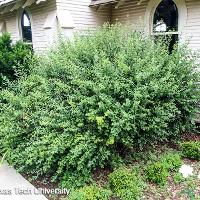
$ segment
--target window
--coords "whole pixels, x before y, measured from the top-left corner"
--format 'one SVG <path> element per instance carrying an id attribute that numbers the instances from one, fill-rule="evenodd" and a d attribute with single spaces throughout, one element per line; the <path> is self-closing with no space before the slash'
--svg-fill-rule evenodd
<path id="1" fill-rule="evenodd" d="M 174 1 L 170 0 L 162 0 L 157 7 L 154 13 L 153 20 L 153 34 L 155 38 L 159 37 L 163 37 L 168 40 L 169 40 L 169 50 L 170 52 L 173 50 L 174 44 L 176 44 L 178 40 L 179 36 L 178 31 L 178 20 L 179 16 L 178 13 L 178 9 Z"/>
<path id="2" fill-rule="evenodd" d="M 21 25 L 22 37 L 24 41 L 28 43 L 32 43 L 32 34 L 31 21 L 29 16 L 27 12 L 27 11 L 24 10 L 22 14 L 21 21 Z"/>

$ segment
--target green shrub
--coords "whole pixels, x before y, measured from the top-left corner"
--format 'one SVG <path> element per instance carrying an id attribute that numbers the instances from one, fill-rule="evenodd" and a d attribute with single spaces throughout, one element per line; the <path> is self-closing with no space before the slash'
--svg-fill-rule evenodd
<path id="1" fill-rule="evenodd" d="M 169 174 L 168 170 L 167 170 L 165 165 L 161 162 L 154 162 L 156 163 L 151 163 L 146 167 L 145 172 L 146 178 L 150 181 L 160 185 L 164 185 L 168 182 L 167 181 Z"/>
<path id="2" fill-rule="evenodd" d="M 181 158 L 179 154 L 175 152 L 167 152 L 160 156 L 159 159 L 153 161 L 155 161 L 156 162 L 150 161 L 152 162 L 148 164 L 145 170 L 146 178 L 151 181 L 160 185 L 165 185 L 167 181 L 169 174 L 170 171 L 177 171 L 182 164 L 182 162 Z"/>
<path id="3" fill-rule="evenodd" d="M 193 159 L 200 160 L 200 142 L 198 141 L 188 141 L 190 142 L 185 142 L 181 143 L 181 148 L 183 156 L 187 158 Z"/>
<path id="4" fill-rule="evenodd" d="M 174 174 L 173 179 L 176 184 L 178 184 L 184 181 L 185 180 L 181 173 L 178 172 Z"/>
<path id="5" fill-rule="evenodd" d="M 71 200 L 109 200 L 112 193 L 111 191 L 97 187 L 96 185 L 92 185 L 90 186 L 86 186 L 82 188 L 75 190 L 71 192 L 68 199 Z"/>
<path id="6" fill-rule="evenodd" d="M 179 169 L 182 164 L 182 162 L 181 158 L 179 154 L 174 152 L 168 152 L 170 153 L 165 153 L 165 154 L 161 156 L 160 162 L 162 162 L 166 169 L 170 171 L 175 171 Z"/>
<path id="7" fill-rule="evenodd" d="M 8 81 L 13 81 L 24 75 L 28 74 L 30 69 L 30 64 L 32 57 L 32 48 L 28 45 L 20 41 L 14 44 L 13 44 L 10 36 L 7 32 L 1 36 L 0 37 L 0 88 L 4 87 L 6 86 Z"/>
<path id="8" fill-rule="evenodd" d="M 0 154 L 8 151 L 7 158 L 17 169 L 36 176 L 50 174 L 54 180 L 58 180 L 68 187 L 72 184 L 79 186 L 89 181 L 92 171 L 98 168 L 109 167 L 117 164 L 116 157 L 122 153 L 127 152 L 130 147 L 137 146 L 144 147 L 144 145 L 179 137 L 180 132 L 190 127 L 193 121 L 199 96 L 197 89 L 198 75 L 193 54 L 186 47 L 181 46 L 169 55 L 167 45 L 159 43 L 155 44 L 151 39 L 139 33 L 129 31 L 120 26 L 107 26 L 85 35 L 75 37 L 72 42 L 61 42 L 58 48 L 40 59 L 26 79 L 20 80 L 18 85 L 6 90 L 1 91 L 0 96 Z"/>
<path id="9" fill-rule="evenodd" d="M 117 197 L 121 198 L 123 200 L 130 200 L 139 199 L 140 195 L 141 196 L 143 188 L 143 183 L 140 177 L 137 175 L 136 174 L 134 170 L 131 171 L 125 168 L 120 168 L 116 170 L 109 175 L 109 184 L 111 189 Z"/>

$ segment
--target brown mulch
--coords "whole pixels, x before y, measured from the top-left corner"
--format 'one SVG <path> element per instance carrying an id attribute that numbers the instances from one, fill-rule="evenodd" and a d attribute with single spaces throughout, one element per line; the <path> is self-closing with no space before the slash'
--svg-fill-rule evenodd
<path id="1" fill-rule="evenodd" d="M 182 136 L 182 140 L 185 141 L 200 141 L 200 134 L 190 133 L 184 133 Z"/>
<path id="2" fill-rule="evenodd" d="M 35 180 L 31 180 L 29 176 L 25 174 L 22 174 L 24 178 L 30 181 L 30 183 L 38 189 L 39 188 L 53 189 L 60 188 L 58 185 L 58 183 L 52 183 L 51 178 L 52 177 L 42 177 L 38 178 Z M 49 200 L 61 200 L 65 197 L 66 200 L 66 196 L 62 195 L 51 195 L 45 194 L 46 198 Z"/>
<path id="3" fill-rule="evenodd" d="M 95 170 L 92 177 L 93 179 L 97 184 L 97 185 L 102 186 L 104 186 L 108 181 L 108 176 L 111 172 L 111 170 L 109 169 L 98 169 L 96 170 Z"/>

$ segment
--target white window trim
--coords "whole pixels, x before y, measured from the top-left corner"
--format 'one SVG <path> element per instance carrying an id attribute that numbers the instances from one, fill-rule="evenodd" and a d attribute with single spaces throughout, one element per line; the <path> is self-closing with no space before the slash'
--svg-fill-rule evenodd
<path id="1" fill-rule="evenodd" d="M 153 19 L 155 11 L 157 7 L 160 3 L 163 0 L 150 0 L 147 6 L 145 14 L 145 30 L 148 34 L 155 35 L 160 35 L 177 34 L 182 35 L 183 31 L 184 33 L 184 28 L 186 27 L 187 19 L 187 8 L 185 2 L 185 0 L 173 0 L 177 7 L 178 11 L 178 32 L 170 32 L 160 33 L 162 32 L 157 33 L 153 32 Z"/>
<path id="2" fill-rule="evenodd" d="M 176 31 L 173 32 L 173 31 L 169 32 L 153 32 L 150 34 L 154 36 L 165 35 L 179 35 L 180 33 Z"/>

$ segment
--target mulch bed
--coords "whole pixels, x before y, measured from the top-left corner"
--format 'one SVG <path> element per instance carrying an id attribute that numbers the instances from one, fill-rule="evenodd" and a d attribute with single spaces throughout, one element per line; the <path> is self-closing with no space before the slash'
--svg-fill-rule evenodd
<path id="1" fill-rule="evenodd" d="M 167 190 L 164 192 L 169 193 L 169 198 L 166 199 L 166 198 L 162 192 L 158 192 L 158 186 L 154 184 L 148 184 L 148 188 L 144 194 L 144 198 L 140 198 L 142 199 L 149 200 L 172 200 L 170 199 L 177 200 L 188 200 L 188 198 L 186 197 L 180 197 L 180 194 L 183 186 L 175 184 L 172 179 L 172 177 L 169 177 L 169 187 L 165 189 Z M 30 180 L 29 176 L 25 174 L 22 175 L 28 180 L 37 188 L 41 188 L 52 189 L 59 188 L 58 183 L 52 183 L 50 177 L 42 177 L 36 180 Z M 96 169 L 93 175 L 93 178 L 97 184 L 97 185 L 104 186 L 107 182 L 108 180 L 108 176 L 111 171 L 108 169 Z M 181 140 L 184 141 L 200 141 L 200 134 L 188 133 L 184 133 Z M 66 196 L 60 195 L 54 196 L 56 195 L 46 195 L 46 197 L 50 200 L 59 200 L 66 199 Z M 172 148 L 177 150 L 178 148 L 177 144 L 173 143 L 169 143 L 166 145 L 170 147 L 168 148 Z M 184 159 L 185 164 L 193 165 L 197 162 L 196 161 L 192 161 L 188 159 Z M 198 190 L 200 196 L 200 187 Z M 160 151 L 162 151 L 162 147 L 161 146 Z M 159 150 L 159 145 L 158 148 Z"/>

